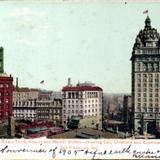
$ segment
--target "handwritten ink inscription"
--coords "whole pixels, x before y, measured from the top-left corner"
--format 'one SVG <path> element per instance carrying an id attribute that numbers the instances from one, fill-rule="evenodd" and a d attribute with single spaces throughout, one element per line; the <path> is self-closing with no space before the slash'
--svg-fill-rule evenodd
<path id="1" fill-rule="evenodd" d="M 37 157 L 42 155 L 42 154 L 51 156 L 49 157 L 52 158 L 57 159 L 60 157 L 69 156 L 73 158 L 75 158 L 81 156 L 86 156 L 92 159 L 100 158 L 107 159 L 107 157 L 111 157 L 111 156 L 115 155 L 118 157 L 119 155 L 123 155 L 127 156 L 131 158 L 135 158 L 142 159 L 146 158 L 151 159 L 160 159 L 160 150 L 153 150 L 148 148 L 145 150 L 142 148 L 133 149 L 132 146 L 132 144 L 127 145 L 126 144 L 124 148 L 123 145 L 118 149 L 111 149 L 107 148 L 104 150 L 105 149 L 100 150 L 102 149 L 71 149 L 63 148 L 57 145 L 50 148 L 44 149 L 46 148 L 42 145 L 44 144 L 41 144 L 37 145 L 37 148 L 31 149 L 26 147 L 14 149 L 9 146 L 11 145 L 5 145 L 0 147 L 0 155 L 4 155 L 11 154 L 14 156 L 20 153 L 29 153 L 27 154 L 36 153 L 37 155 Z"/>

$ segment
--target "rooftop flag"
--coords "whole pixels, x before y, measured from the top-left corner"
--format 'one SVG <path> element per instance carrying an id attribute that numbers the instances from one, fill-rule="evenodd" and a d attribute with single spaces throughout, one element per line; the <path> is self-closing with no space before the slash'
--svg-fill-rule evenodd
<path id="1" fill-rule="evenodd" d="M 39 83 L 42 84 L 44 83 L 44 80 L 43 80 Z"/>
<path id="2" fill-rule="evenodd" d="M 146 10 L 142 12 L 144 13 L 142 14 L 147 14 L 148 12 L 148 10 Z"/>

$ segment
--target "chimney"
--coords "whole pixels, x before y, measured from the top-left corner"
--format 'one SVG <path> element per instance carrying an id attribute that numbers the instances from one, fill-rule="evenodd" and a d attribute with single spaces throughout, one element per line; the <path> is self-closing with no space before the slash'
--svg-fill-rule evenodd
<path id="1" fill-rule="evenodd" d="M 4 51 L 3 47 L 0 47 L 0 73 L 4 73 L 4 60 L 3 49 Z"/>
<path id="2" fill-rule="evenodd" d="M 16 89 L 18 89 L 18 78 L 16 76 Z"/>
<path id="3" fill-rule="evenodd" d="M 71 78 L 68 78 L 68 86 L 71 86 Z"/>

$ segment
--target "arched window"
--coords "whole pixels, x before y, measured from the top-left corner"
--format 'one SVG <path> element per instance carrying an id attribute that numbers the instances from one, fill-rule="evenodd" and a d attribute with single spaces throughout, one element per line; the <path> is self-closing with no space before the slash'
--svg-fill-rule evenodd
<path id="1" fill-rule="evenodd" d="M 156 63 L 154 63 L 154 71 L 158 71 L 158 64 Z"/>
<path id="2" fill-rule="evenodd" d="M 147 66 L 144 62 L 143 65 L 143 71 L 147 71 Z"/>
<path id="3" fill-rule="evenodd" d="M 152 67 L 151 63 L 148 63 L 148 71 L 152 71 Z"/>
<path id="4" fill-rule="evenodd" d="M 136 63 L 136 71 L 140 71 L 140 63 Z"/>

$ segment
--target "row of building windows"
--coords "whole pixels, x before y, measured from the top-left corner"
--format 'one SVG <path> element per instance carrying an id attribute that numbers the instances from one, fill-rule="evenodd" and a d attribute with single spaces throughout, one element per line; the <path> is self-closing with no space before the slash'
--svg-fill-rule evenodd
<path id="1" fill-rule="evenodd" d="M 145 107 L 148 105 L 145 103 L 140 103 L 138 102 L 137 106 L 140 107 L 141 107 L 141 104 Z M 155 107 L 158 107 L 159 105 L 158 100 L 156 104 L 155 102 Z M 153 105 L 152 104 L 152 100 L 149 105 L 150 106 L 152 107 Z"/>
<path id="2" fill-rule="evenodd" d="M 156 92 L 160 91 L 159 90 L 159 85 L 157 84 L 154 85 L 154 88 L 152 84 L 150 84 L 149 83 L 148 88 L 146 84 L 143 84 L 142 88 L 140 84 L 139 86 L 138 84 L 137 89 L 138 92 L 143 92 L 141 91 L 146 92 L 147 91 L 152 92 L 154 90 Z"/>
<path id="3" fill-rule="evenodd" d="M 98 97 L 98 93 L 96 92 L 88 92 L 84 94 L 82 93 L 84 92 L 67 92 L 69 93 L 64 93 L 63 96 L 63 98 L 75 99 L 78 98 L 76 99 L 81 98 L 83 98 L 84 95 L 84 98 L 97 98 Z"/>
<path id="4" fill-rule="evenodd" d="M 146 86 L 150 87 L 154 87 L 152 86 L 157 87 L 159 86 L 159 83 L 153 83 L 155 84 L 151 83 L 147 83 L 145 82 L 143 83 L 138 83 L 137 86 L 139 87 L 143 86 L 141 87 L 148 87 Z"/>
<path id="5" fill-rule="evenodd" d="M 30 101 L 13 101 L 13 105 L 16 106 L 31 106 L 46 107 L 56 107 L 61 106 L 61 103 L 60 102 L 56 102 L 52 101 L 47 103 L 47 102 L 42 101 L 40 102 L 35 101 L 37 100 L 34 100 Z"/>
<path id="6" fill-rule="evenodd" d="M 9 84 L 0 84 L 0 88 L 5 88 L 3 87 L 9 88 Z"/>
<path id="7" fill-rule="evenodd" d="M 150 92 L 147 94 L 146 92 L 141 92 L 143 93 L 138 93 L 138 97 L 142 97 L 140 96 L 147 97 L 145 96 L 149 95 L 149 97 L 152 97 L 153 93 L 151 92 Z M 157 96 L 159 95 L 156 91 L 154 95 L 155 97 L 159 97 Z"/>
<path id="8" fill-rule="evenodd" d="M 152 80 L 154 79 L 143 79 L 142 83 L 143 81 L 143 83 L 147 83 L 148 82 L 149 83 L 154 82 L 155 83 L 159 83 L 159 79 L 155 78 L 157 79 Z M 141 79 L 137 79 L 137 83 L 140 84 L 141 82 Z"/>
<path id="9" fill-rule="evenodd" d="M 141 92 L 145 92 L 144 93 L 148 91 L 149 92 L 153 92 L 153 88 L 145 88 L 147 87 L 143 88 L 138 87 L 137 90 L 139 95 Z M 159 88 L 154 88 L 155 93 L 156 92 L 159 92 Z"/>
<path id="10" fill-rule="evenodd" d="M 154 48 L 149 48 L 151 49 L 148 48 L 146 48 L 142 50 L 144 54 L 159 54 L 159 50 Z M 156 47 L 157 43 L 158 42 L 149 42 L 145 45 L 152 47 Z M 150 60 L 151 60 L 150 56 L 149 58 L 146 58 Z"/>
<path id="11" fill-rule="evenodd" d="M 97 109 L 93 110 L 95 109 L 89 110 L 91 109 L 87 110 L 83 110 L 85 111 L 81 110 L 80 109 L 80 113 L 84 113 L 97 112 Z M 78 110 L 68 110 L 68 113 L 78 113 Z M 67 111 L 65 110 L 63 110 L 63 113 L 67 113 Z"/>
<path id="12" fill-rule="evenodd" d="M 37 111 L 39 113 L 49 113 L 49 111 L 45 110 L 37 110 L 39 111 L 35 110 L 29 110 L 17 109 L 15 110 L 14 108 L 14 112 L 17 113 L 25 113 L 23 112 L 31 113 L 35 113 Z M 53 110 L 52 113 L 60 113 L 60 110 Z"/>
<path id="13" fill-rule="evenodd" d="M 5 104 L 5 109 L 7 112 L 9 108 L 8 104 L 7 107 Z M 0 106 L 0 111 L 1 113 L 1 109 L 4 107 Z"/>
<path id="14" fill-rule="evenodd" d="M 5 103 L 9 103 L 9 99 L 7 97 L 5 100 Z M 2 103 L 2 99 L 0 99 L 0 103 Z"/>
<path id="15" fill-rule="evenodd" d="M 45 115 L 41 116 L 38 116 L 39 119 L 49 119 L 49 116 Z"/>
<path id="16" fill-rule="evenodd" d="M 17 118 L 36 118 L 36 114 L 24 114 L 26 115 L 22 114 L 14 114 L 14 117 Z M 38 118 L 41 119 L 49 119 L 49 116 L 47 115 L 38 115 Z M 58 119 L 58 117 L 54 117 L 54 119 Z M 53 118 L 53 117 L 52 116 L 52 118 Z"/>
<path id="17" fill-rule="evenodd" d="M 139 79 L 144 78 L 142 79 L 148 78 L 149 78 L 149 79 L 154 77 L 158 79 L 159 78 L 159 74 L 155 73 L 157 74 L 148 74 L 142 73 L 144 74 L 137 74 L 137 78 Z M 154 76 L 153 77 L 153 75 L 154 75 Z"/>
<path id="18" fill-rule="evenodd" d="M 61 105 L 61 101 L 55 101 L 51 100 L 45 101 L 43 100 L 39 101 L 41 100 L 36 100 L 35 103 L 37 106 L 56 106 L 54 107 L 59 106 Z"/>
<path id="19" fill-rule="evenodd" d="M 15 110 L 14 108 L 14 112 L 18 112 L 22 113 L 27 112 L 34 113 L 36 111 L 34 110 L 29 110 L 17 109 Z"/>
<path id="20" fill-rule="evenodd" d="M 66 93 L 63 94 L 63 98 L 82 98 L 83 96 L 83 92 L 68 92 L 68 94 Z"/>
<path id="21" fill-rule="evenodd" d="M 146 97 L 153 98 L 151 97 L 158 98 L 159 96 L 159 94 L 157 93 L 154 94 L 151 92 L 147 94 L 146 92 L 141 92 L 144 94 L 142 94 L 138 92 L 138 95 L 137 96 L 139 100 L 141 97 L 146 98 Z"/>
<path id="22" fill-rule="evenodd" d="M 157 107 L 153 109 L 153 107 L 149 107 L 147 110 L 147 107 L 142 107 L 144 108 L 138 107 L 137 108 L 137 112 L 159 112 L 159 108 Z"/>
<path id="23" fill-rule="evenodd" d="M 55 114 L 60 113 L 60 110 L 54 110 L 50 111 L 44 110 L 38 110 L 38 113 L 49 113 L 47 114 L 52 113 L 57 113 Z"/>
<path id="24" fill-rule="evenodd" d="M 19 118 L 17 117 L 22 118 L 26 118 L 24 117 L 28 118 L 32 118 L 36 117 L 36 114 L 20 114 L 16 113 L 15 112 L 14 117 Z"/>
<path id="25" fill-rule="evenodd" d="M 153 71 L 151 72 L 155 71 L 159 71 L 159 63 L 148 63 L 138 62 L 140 63 L 136 63 L 135 68 L 136 71 Z"/>
<path id="26" fill-rule="evenodd" d="M 154 98 L 154 96 L 157 97 L 158 97 L 159 91 L 160 90 L 156 89 L 155 88 L 154 93 L 152 89 L 148 89 L 147 91 L 147 89 L 143 89 L 143 90 L 139 88 L 138 87 L 137 92 L 138 93 L 137 97 L 141 97 L 142 96 L 147 97 L 148 96 L 152 97 L 153 96 Z M 152 96 L 151 96 L 151 95 L 152 95 Z"/>
<path id="27" fill-rule="evenodd" d="M 86 99 L 87 98 L 97 98 L 98 97 L 98 93 L 96 92 L 88 92 L 87 95 Z"/>
<path id="28" fill-rule="evenodd" d="M 9 96 L 9 92 L 7 91 L 5 92 L 0 92 L 0 96 Z"/>
<path id="29" fill-rule="evenodd" d="M 82 102 L 87 103 L 87 102 L 90 103 L 90 102 L 94 103 L 99 101 L 97 99 L 93 100 L 95 99 L 91 100 L 79 100 L 81 101 L 75 100 L 63 100 L 63 103 L 67 102 L 70 103 L 84 103 Z"/>
<path id="30" fill-rule="evenodd" d="M 49 111 L 45 110 L 39 110 L 38 113 L 49 113 Z"/>
<path id="31" fill-rule="evenodd" d="M 84 115 L 87 116 L 97 116 L 96 112 L 95 114 L 93 113 L 89 115 Z M 66 119 L 68 117 L 65 115 L 63 115 L 63 118 Z M 64 122 L 65 124 L 65 121 Z"/>
<path id="32" fill-rule="evenodd" d="M 153 101 L 157 103 L 159 102 L 159 99 L 157 98 L 149 98 L 148 100 L 151 104 Z M 147 102 L 147 98 L 138 98 L 138 103 L 142 102 L 140 101 Z"/>
<path id="33" fill-rule="evenodd" d="M 18 105 L 24 105 L 22 106 L 27 105 L 35 105 L 35 101 L 34 100 L 30 101 L 32 100 L 28 101 L 13 101 L 13 103 L 15 106 Z"/>
<path id="34" fill-rule="evenodd" d="M 89 107 L 97 107 L 99 105 L 97 104 L 91 104 L 93 105 L 67 105 L 68 108 L 76 108 L 80 107 L 83 108 L 83 106 L 86 108 Z M 66 108 L 66 105 L 63 105 L 64 108 Z"/>
<path id="35" fill-rule="evenodd" d="M 2 116 L 8 116 L 8 114 L 9 116 L 8 111 L 1 113 L 0 111 L 0 116 L 4 115 Z"/>
<path id="36" fill-rule="evenodd" d="M 139 49 L 135 50 L 135 53 L 142 54 L 159 54 L 159 50 L 158 49 L 154 49 L 153 48 L 151 49 L 150 49 L 146 48 L 148 49 L 144 48 L 146 49 L 141 50 L 143 49 Z M 148 46 L 151 47 L 156 47 L 157 43 L 158 42 L 150 42 L 145 44 Z M 148 60 L 153 60 L 153 58 L 149 58 L 151 57 L 147 58 L 144 58 Z"/>

